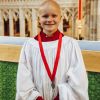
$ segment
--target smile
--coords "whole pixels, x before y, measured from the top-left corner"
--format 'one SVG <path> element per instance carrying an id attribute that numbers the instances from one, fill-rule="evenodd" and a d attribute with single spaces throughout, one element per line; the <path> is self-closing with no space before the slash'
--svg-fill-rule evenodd
<path id="1" fill-rule="evenodd" d="M 47 25 L 56 25 L 54 24 L 44 24 Z"/>

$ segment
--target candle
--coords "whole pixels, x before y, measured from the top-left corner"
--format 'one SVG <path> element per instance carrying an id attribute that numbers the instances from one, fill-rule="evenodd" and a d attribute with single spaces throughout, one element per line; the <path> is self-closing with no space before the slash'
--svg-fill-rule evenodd
<path id="1" fill-rule="evenodd" d="M 77 0 L 79 1 L 78 4 L 78 19 L 81 20 L 82 16 L 82 0 Z"/>

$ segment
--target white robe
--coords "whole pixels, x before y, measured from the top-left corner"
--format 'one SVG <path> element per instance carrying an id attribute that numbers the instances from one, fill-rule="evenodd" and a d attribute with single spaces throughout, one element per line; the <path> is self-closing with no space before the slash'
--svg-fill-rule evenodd
<path id="1" fill-rule="evenodd" d="M 40 53 L 38 41 L 33 38 L 30 38 L 24 45 L 21 51 L 21 52 L 18 69 L 17 78 L 17 87 L 16 100 L 37 100 L 35 99 L 39 96 L 41 96 L 46 100 L 53 100 L 53 99 L 57 94 L 59 91 L 59 100 L 89 100 L 88 97 L 88 81 L 87 76 L 82 57 L 80 49 L 77 42 L 73 39 L 69 37 L 65 36 L 63 37 L 62 38 L 62 45 L 61 50 L 60 57 L 56 74 L 55 79 L 55 89 L 53 90 L 51 86 L 51 82 L 46 70 L 43 62 L 41 57 L 41 53 Z M 57 39 L 56 41 L 46 42 L 42 42 L 46 58 L 50 68 L 51 72 L 53 71 L 54 63 L 55 58 L 57 49 L 58 41 Z"/>

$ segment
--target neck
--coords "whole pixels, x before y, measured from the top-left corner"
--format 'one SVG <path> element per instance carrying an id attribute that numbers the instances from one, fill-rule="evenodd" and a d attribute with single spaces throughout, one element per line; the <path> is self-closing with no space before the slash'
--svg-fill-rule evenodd
<path id="1" fill-rule="evenodd" d="M 43 30 L 44 33 L 49 37 L 51 37 L 53 34 L 54 33 L 58 30 L 57 29 L 54 31 L 47 31 Z"/>

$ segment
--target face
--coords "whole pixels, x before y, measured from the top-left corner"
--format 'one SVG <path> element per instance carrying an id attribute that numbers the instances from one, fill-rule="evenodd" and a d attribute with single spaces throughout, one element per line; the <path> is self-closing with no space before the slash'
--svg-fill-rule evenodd
<path id="1" fill-rule="evenodd" d="M 41 25 L 42 29 L 43 27 L 43 32 L 49 35 L 55 32 L 58 28 L 60 22 L 61 16 L 61 14 L 59 8 L 58 8 L 55 6 L 49 5 L 47 5 L 41 8 L 43 9 L 40 10 L 39 17 L 39 21 Z"/>

